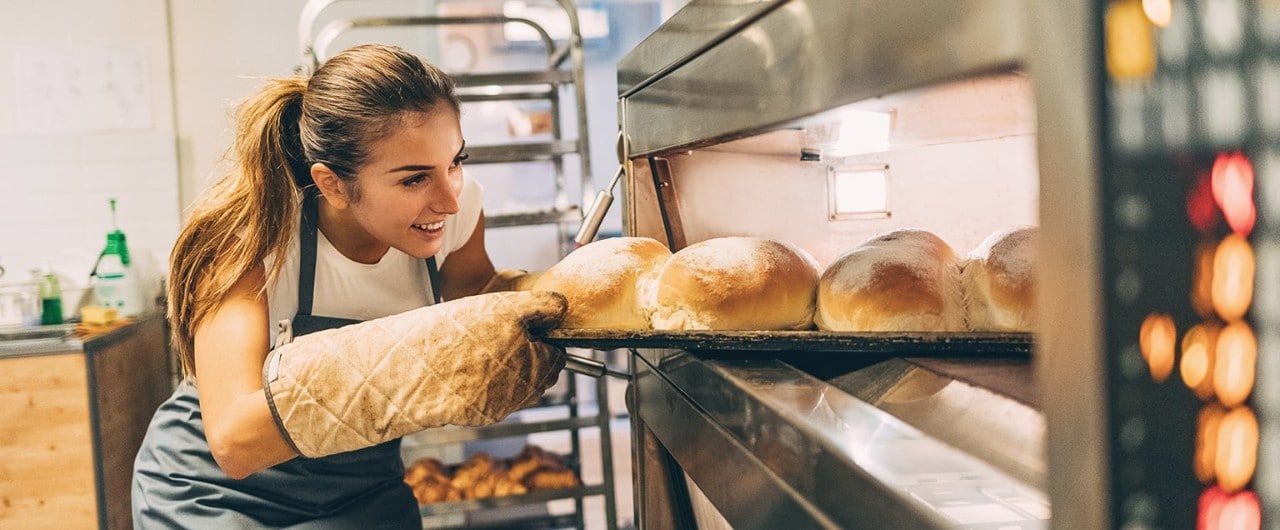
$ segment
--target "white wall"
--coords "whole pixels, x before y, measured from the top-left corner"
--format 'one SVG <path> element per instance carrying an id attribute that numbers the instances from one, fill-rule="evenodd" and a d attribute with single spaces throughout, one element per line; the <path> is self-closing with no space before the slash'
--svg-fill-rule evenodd
<path id="1" fill-rule="evenodd" d="M 179 212 L 166 6 L 165 0 L 102 0 L 94 1 L 11 2 L 0 8 L 0 265 L 9 271 L 0 284 L 28 280 L 28 268 L 52 265 L 69 291 L 87 283 L 89 271 L 105 243 L 105 234 L 112 229 L 108 197 L 118 198 L 118 225 L 128 236 L 129 247 L 158 292 L 158 271 L 178 230 Z"/>

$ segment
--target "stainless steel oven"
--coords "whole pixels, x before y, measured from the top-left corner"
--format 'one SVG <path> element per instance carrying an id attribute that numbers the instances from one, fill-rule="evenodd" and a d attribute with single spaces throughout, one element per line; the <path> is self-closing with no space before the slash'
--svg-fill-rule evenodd
<path id="1" fill-rule="evenodd" d="M 1274 442 L 1280 369 L 1280 251 L 1274 218 L 1280 211 L 1280 3 L 1270 0 L 852 2 L 848 0 L 692 1 L 619 63 L 619 116 L 622 132 L 624 233 L 663 240 L 674 250 L 715 236 L 752 235 L 788 241 L 810 251 L 822 265 L 873 234 L 906 227 L 932 230 L 963 255 L 993 231 L 1026 223 L 1040 226 L 1036 325 L 1029 354 L 999 355 L 961 348 L 940 352 L 907 347 L 876 352 L 824 348 L 729 352 L 687 348 L 633 347 L 631 398 L 638 521 L 641 527 L 857 528 L 1189 528 L 1273 520 L 1280 494 Z"/>

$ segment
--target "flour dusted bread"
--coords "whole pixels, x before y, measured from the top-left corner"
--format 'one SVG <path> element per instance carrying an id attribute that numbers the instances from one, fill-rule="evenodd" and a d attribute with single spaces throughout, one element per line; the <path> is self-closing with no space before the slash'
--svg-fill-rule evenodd
<path id="1" fill-rule="evenodd" d="M 651 321 L 654 329 L 667 330 L 780 330 L 811 328 L 818 274 L 816 262 L 805 252 L 790 245 L 766 239 L 750 237 L 721 237 L 700 242 L 678 251 L 668 259 L 658 274 L 652 308 Z"/>
<path id="2" fill-rule="evenodd" d="M 559 292 L 568 299 L 569 309 L 560 327 L 572 329 L 649 329 L 648 317 L 640 302 L 639 292 L 649 290 L 661 266 L 672 254 L 665 246 L 654 239 L 639 237 L 620 237 L 594 241 L 576 250 L 543 273 L 533 285 L 532 289 Z"/>
<path id="3" fill-rule="evenodd" d="M 965 330 L 964 309 L 958 281 L 959 263 L 955 252 L 947 243 L 931 232 L 913 229 L 900 229 L 871 239 L 846 252 L 828 265 L 820 280 L 815 321 L 819 329 L 834 331 L 907 331 L 940 332 Z"/>
<path id="4" fill-rule="evenodd" d="M 970 329 L 978 331 L 1031 331 L 1035 323 L 1034 291 L 1036 252 L 1038 241 L 1038 229 L 1034 227 L 1021 227 L 993 233 L 966 257 L 961 281 L 965 292 L 967 318 Z"/>

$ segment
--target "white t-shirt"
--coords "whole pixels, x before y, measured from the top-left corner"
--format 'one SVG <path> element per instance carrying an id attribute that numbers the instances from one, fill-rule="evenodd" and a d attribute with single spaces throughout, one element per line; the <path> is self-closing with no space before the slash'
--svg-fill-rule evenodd
<path id="1" fill-rule="evenodd" d="M 387 316 L 429 305 L 433 300 L 425 259 L 415 258 L 391 247 L 377 263 L 365 264 L 350 260 L 337 251 L 322 233 L 317 231 L 316 258 L 312 314 L 318 316 L 365 320 Z M 463 187 L 459 200 L 460 212 L 445 219 L 442 249 L 435 255 L 437 266 L 442 266 L 449 254 L 463 246 L 471 237 L 478 223 L 483 203 L 483 190 L 477 182 L 464 172 Z M 276 282 L 268 287 L 271 344 L 275 344 L 279 321 L 292 319 L 298 311 L 298 285 L 300 254 L 300 239 L 295 232 L 285 261 Z M 268 257 L 264 262 L 267 268 L 271 267 L 274 258 Z"/>

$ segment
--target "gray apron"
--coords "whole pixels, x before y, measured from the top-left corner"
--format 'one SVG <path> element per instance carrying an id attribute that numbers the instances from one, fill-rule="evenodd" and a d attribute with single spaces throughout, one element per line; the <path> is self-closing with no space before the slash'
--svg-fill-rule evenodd
<path id="1" fill-rule="evenodd" d="M 292 529 L 355 528 L 421 529 L 421 519 L 416 501 L 404 479 L 399 439 L 363 449 L 315 459 L 298 457 L 238 480 L 228 478 L 213 460 L 203 429 L 198 393 L 191 382 L 185 379 L 155 414 L 135 461 L 132 495 L 134 526 L 139 529 L 164 528 L 288 528 Z M 314 196 L 309 192 L 304 200 L 300 240 L 299 310 L 290 323 L 294 337 L 357 322 L 353 320 L 311 315 L 314 284 L 316 233 L 316 206 Z M 436 303 L 440 301 L 435 259 L 428 258 L 428 270 Z"/>

